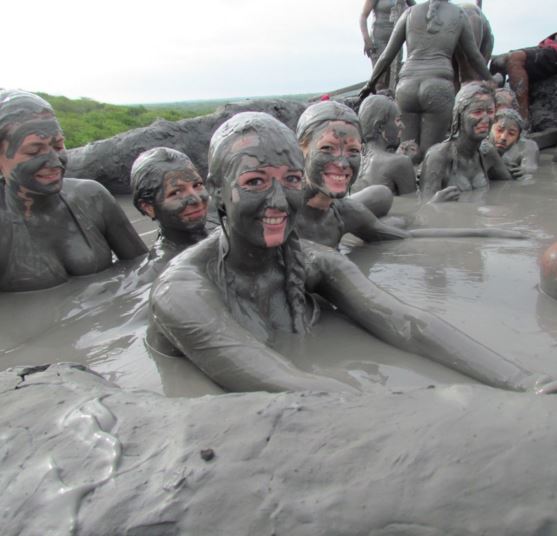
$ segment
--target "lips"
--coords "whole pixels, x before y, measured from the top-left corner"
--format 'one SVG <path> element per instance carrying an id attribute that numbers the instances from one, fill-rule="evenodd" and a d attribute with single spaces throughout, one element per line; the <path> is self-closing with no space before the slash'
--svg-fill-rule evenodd
<path id="1" fill-rule="evenodd" d="M 352 176 L 352 172 L 350 169 L 342 168 L 334 164 L 326 167 L 326 168 L 322 176 L 324 183 L 331 192 L 336 193 L 342 193 L 347 191 Z"/>
<path id="2" fill-rule="evenodd" d="M 267 226 L 274 227 L 282 227 L 286 222 L 288 218 L 287 213 L 273 209 L 266 209 L 266 210 L 262 219 L 263 224 Z"/>
<path id="3" fill-rule="evenodd" d="M 207 213 L 207 207 L 203 205 L 197 208 L 189 208 L 183 211 L 180 215 L 183 220 L 192 221 L 196 221 L 205 217 Z"/>
<path id="4" fill-rule="evenodd" d="M 42 184 L 48 185 L 60 181 L 62 178 L 62 172 L 61 168 L 54 168 L 52 169 L 46 169 L 39 172 L 34 176 L 36 180 Z"/>

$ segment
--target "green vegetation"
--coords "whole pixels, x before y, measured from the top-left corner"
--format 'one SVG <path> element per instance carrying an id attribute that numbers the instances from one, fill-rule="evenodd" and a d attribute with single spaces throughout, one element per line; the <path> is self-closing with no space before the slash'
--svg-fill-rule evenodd
<path id="1" fill-rule="evenodd" d="M 66 147 L 71 148 L 82 146 L 90 142 L 107 138 L 131 129 L 148 126 L 159 118 L 174 121 L 206 115 L 212 113 L 220 106 L 229 103 L 232 99 L 225 99 L 206 101 L 190 101 L 134 105 L 115 105 L 102 103 L 88 98 L 72 99 L 61 96 L 54 96 L 44 93 L 37 93 L 52 105 L 64 132 Z M 276 96 L 292 100 L 305 101 L 314 94 L 300 95 Z"/>
<path id="2" fill-rule="evenodd" d="M 164 119 L 172 121 L 204 115 L 212 113 L 218 105 L 211 102 L 181 103 L 153 105 L 114 105 L 102 103 L 87 98 L 71 99 L 61 96 L 54 96 L 43 93 L 37 93 L 52 105 L 63 130 L 67 148 L 72 148 L 84 145 L 90 142 L 107 138 L 130 129 L 147 126 L 159 119 Z"/>

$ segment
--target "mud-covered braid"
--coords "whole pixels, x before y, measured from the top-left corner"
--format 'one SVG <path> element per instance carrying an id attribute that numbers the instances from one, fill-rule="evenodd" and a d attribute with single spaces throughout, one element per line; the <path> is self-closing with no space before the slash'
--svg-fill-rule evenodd
<path id="1" fill-rule="evenodd" d="M 293 132 L 280 122 L 268 114 L 259 112 L 245 112 L 236 115 L 221 125 L 213 135 L 209 149 L 207 188 L 215 201 L 223 228 L 223 237 L 221 241 L 219 265 L 217 270 L 218 284 L 223 290 L 227 304 L 230 308 L 230 300 L 234 293 L 227 287 L 234 284 L 233 278 L 227 276 L 226 259 L 230 246 L 228 237 L 226 212 L 222 197 L 222 189 L 225 181 L 231 182 L 236 179 L 239 165 L 243 156 L 255 157 L 262 165 L 279 167 L 286 164 L 293 169 L 303 169 L 303 156 L 298 146 Z M 277 249 L 279 260 L 285 272 L 285 292 L 292 319 L 292 330 L 297 333 L 304 333 L 309 326 L 306 316 L 305 268 L 299 238 L 293 230 L 285 242 Z"/>
<path id="2" fill-rule="evenodd" d="M 426 16 L 427 25 L 427 29 L 428 33 L 439 33 L 443 25 L 439 15 L 439 11 L 440 7 L 444 0 L 429 0 L 429 5 L 428 10 Z"/>

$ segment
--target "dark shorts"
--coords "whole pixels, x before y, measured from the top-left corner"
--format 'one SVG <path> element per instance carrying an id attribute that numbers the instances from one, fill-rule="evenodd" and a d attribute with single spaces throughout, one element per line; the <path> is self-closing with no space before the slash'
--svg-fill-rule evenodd
<path id="1" fill-rule="evenodd" d="M 525 67 L 530 81 L 542 80 L 557 74 L 557 50 L 550 48 L 530 47 L 522 49 L 526 54 L 526 63 Z"/>

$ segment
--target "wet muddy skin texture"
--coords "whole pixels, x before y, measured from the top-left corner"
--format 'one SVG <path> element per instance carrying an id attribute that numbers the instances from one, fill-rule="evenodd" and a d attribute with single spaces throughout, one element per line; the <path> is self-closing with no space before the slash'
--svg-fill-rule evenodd
<path id="1" fill-rule="evenodd" d="M 395 102 L 382 95 L 373 95 L 366 98 L 360 106 L 359 115 L 364 146 L 362 153 L 362 163 L 359 174 L 352 191 L 357 192 L 372 184 L 381 184 L 387 186 L 396 196 L 416 192 L 416 177 L 411 159 L 404 155 L 395 153 L 400 144 L 403 127 L 400 117 L 400 111 Z"/>
<path id="2" fill-rule="evenodd" d="M 138 536 L 192 534 L 408 535 L 485 534 L 496 535 L 553 534 L 557 529 L 554 495 L 556 461 L 553 423 L 557 399 L 464 384 L 471 380 L 422 358 L 412 356 L 377 341 L 337 315 L 326 312 L 302 345 L 279 341 L 297 365 L 317 373 L 355 377 L 369 392 L 361 397 L 333 394 L 247 394 L 171 400 L 138 389 L 193 396 L 220 391 L 183 359 L 160 355 L 149 358 L 143 343 L 147 320 L 144 307 L 148 289 L 133 287 L 133 266 L 119 265 L 100 275 L 77 278 L 60 287 L 39 292 L 12 294 L 0 302 L 2 366 L 78 360 L 119 384 L 118 388 L 90 372 L 66 365 L 21 368 L 0 374 L 2 456 L 0 474 L 3 535 L 35 535 L 47 532 L 101 536 L 126 533 Z M 351 257 L 370 278 L 414 304 L 433 311 L 524 365 L 557 375 L 557 301 L 539 291 L 539 256 L 557 236 L 554 208 L 557 197 L 557 174 L 552 151 L 542 153 L 540 169 L 532 181 L 496 183 L 482 201 L 436 205 L 421 216 L 425 225 L 446 222 L 519 228 L 532 234 L 528 241 L 446 240 L 441 248 L 435 241 L 398 241 L 356 249 Z M 414 203 L 400 197 L 392 208 L 398 215 L 414 210 Z"/>
<path id="3" fill-rule="evenodd" d="M 4 535 L 77 534 L 84 536 L 205 534 L 288 535 L 409 536 L 554 534 L 557 529 L 554 494 L 557 466 L 554 425 L 556 398 L 504 392 L 477 386 L 441 386 L 436 388 L 390 391 L 379 386 L 363 397 L 320 393 L 275 394 L 262 393 L 170 400 L 148 392 L 129 392 L 76 365 L 54 365 L 48 368 L 11 370 L 0 374 L 1 425 L 3 444 L 0 503 Z"/>
<path id="4" fill-rule="evenodd" d="M 455 95 L 454 88 L 454 72 L 452 61 L 455 50 L 459 47 L 481 79 L 487 80 L 491 79 L 488 69 L 475 41 L 469 20 L 461 9 L 445 0 L 429 0 L 405 11 L 397 23 L 386 48 L 376 64 L 369 81 L 359 94 L 361 99 L 375 92 L 378 79 L 388 68 L 406 41 L 408 51 L 408 57 L 400 73 L 399 82 L 396 89 L 396 100 L 402 112 L 402 119 L 406 127 L 402 140 L 414 139 L 418 143 L 422 157 L 432 145 L 442 141 L 448 129 Z"/>
<path id="5" fill-rule="evenodd" d="M 113 197 L 99 183 L 64 178 L 67 160 L 62 131 L 49 104 L 38 96 L 18 90 L 0 91 L 0 228 L 0 292 L 29 291 L 57 286 L 72 277 L 100 272 L 113 264 L 113 255 L 123 261 L 146 254 L 145 246 Z"/>
<path id="6" fill-rule="evenodd" d="M 489 135 L 495 115 L 495 103 L 493 91 L 483 83 L 471 82 L 462 88 L 457 95 L 452 113 L 453 117 L 450 134 L 448 139 L 430 148 L 424 159 L 420 180 L 420 189 L 426 200 L 442 189 L 453 186 L 462 192 L 473 190 L 488 190 L 490 180 L 512 180 L 511 175 L 494 146 L 483 142 Z"/>
<path id="7" fill-rule="evenodd" d="M 148 127 L 132 130 L 105 140 L 92 143 L 80 148 L 69 150 L 68 175 L 77 177 L 97 180 L 104 185 L 113 193 L 130 193 L 129 181 L 131 166 L 138 155 L 148 149 L 160 146 L 165 146 L 181 151 L 190 157 L 202 177 L 207 176 L 207 151 L 211 136 L 218 126 L 235 114 L 246 110 L 267 112 L 294 129 L 298 118 L 305 108 L 303 103 L 277 99 L 248 101 L 226 105 L 210 115 L 173 122 L 169 121 L 158 121 Z"/>
<path id="8" fill-rule="evenodd" d="M 157 222 L 159 226 L 158 238 L 149 253 L 148 263 L 144 270 L 151 272 L 152 279 L 161 271 L 172 258 L 185 249 L 204 239 L 219 224 L 208 220 L 209 195 L 197 170 L 187 155 L 178 151 L 164 147 L 157 147 L 140 154 L 132 166 L 130 175 L 133 203 L 139 212 Z"/>

